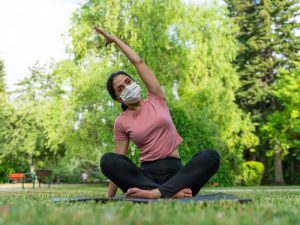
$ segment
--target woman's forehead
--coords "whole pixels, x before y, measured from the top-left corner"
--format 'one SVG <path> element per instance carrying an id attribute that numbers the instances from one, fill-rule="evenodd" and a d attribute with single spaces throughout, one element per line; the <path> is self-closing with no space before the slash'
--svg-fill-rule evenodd
<path id="1" fill-rule="evenodd" d="M 113 85 L 115 88 L 118 87 L 118 86 L 123 84 L 127 77 L 128 78 L 130 79 L 131 78 L 125 75 L 121 74 L 117 76 L 116 76 L 113 81 Z"/>

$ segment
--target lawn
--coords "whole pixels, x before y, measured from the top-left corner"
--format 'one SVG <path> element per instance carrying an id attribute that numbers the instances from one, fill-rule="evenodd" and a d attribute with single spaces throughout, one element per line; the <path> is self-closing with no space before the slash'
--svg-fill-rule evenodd
<path id="1" fill-rule="evenodd" d="M 223 192 L 233 194 L 245 198 L 252 198 L 254 202 L 243 205 L 235 202 L 228 202 L 224 201 L 213 203 L 181 203 L 170 200 L 161 200 L 160 202 L 147 204 L 136 204 L 128 202 L 113 202 L 104 204 L 91 202 L 73 203 L 53 203 L 49 201 L 49 197 L 88 196 L 105 196 L 106 187 L 98 185 L 61 185 L 53 186 L 49 189 L 45 186 L 40 189 L 32 189 L 28 187 L 24 190 L 16 188 L 6 188 L 2 189 L 0 184 L 0 224 L 6 225 L 13 224 L 20 225 L 35 224 L 39 225 L 46 224 L 51 224 L 55 225 L 60 224 L 84 224 L 88 225 L 97 224 L 120 224 L 124 225 L 129 224 L 154 224 L 158 225 L 163 224 L 181 225 L 192 224 L 197 224 L 206 225 L 210 224 L 235 225 L 252 224 L 293 225 L 300 224 L 300 186 L 272 187 L 255 187 L 251 188 L 247 187 L 221 188 L 204 188 L 201 193 Z"/>

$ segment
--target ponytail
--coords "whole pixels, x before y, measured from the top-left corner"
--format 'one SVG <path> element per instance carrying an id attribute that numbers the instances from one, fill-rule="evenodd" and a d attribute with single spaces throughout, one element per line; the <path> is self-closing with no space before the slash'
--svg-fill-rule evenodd
<path id="1" fill-rule="evenodd" d="M 122 102 L 121 105 L 122 110 L 125 111 L 127 110 L 128 106 Z"/>

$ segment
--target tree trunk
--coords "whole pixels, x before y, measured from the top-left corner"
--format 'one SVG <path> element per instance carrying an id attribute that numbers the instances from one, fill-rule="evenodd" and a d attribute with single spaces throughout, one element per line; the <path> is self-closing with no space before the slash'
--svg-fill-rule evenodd
<path id="1" fill-rule="evenodd" d="M 35 173 L 35 165 L 33 160 L 31 156 L 30 156 L 28 160 L 30 172 L 33 173 Z"/>
<path id="2" fill-rule="evenodd" d="M 279 145 L 277 144 L 275 144 L 275 148 L 274 161 L 274 179 L 275 177 L 274 182 L 276 184 L 281 184 L 281 185 L 285 184 L 285 181 L 283 175 L 282 163 L 281 154 L 281 150 Z"/>

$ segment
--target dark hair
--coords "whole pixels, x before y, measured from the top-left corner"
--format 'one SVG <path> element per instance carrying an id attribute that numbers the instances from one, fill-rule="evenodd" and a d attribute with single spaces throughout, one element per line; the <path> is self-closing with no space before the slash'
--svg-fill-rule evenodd
<path id="1" fill-rule="evenodd" d="M 135 81 L 130 75 L 123 71 L 119 71 L 112 73 L 108 79 L 107 84 L 107 89 L 109 93 L 113 100 L 114 98 L 115 102 L 117 97 L 113 86 L 113 81 L 115 77 L 118 77 L 116 76 L 123 74 L 121 75 L 125 75 L 132 79 L 134 81 Z M 127 105 L 122 102 L 121 107 L 124 112 L 128 107 Z"/>

